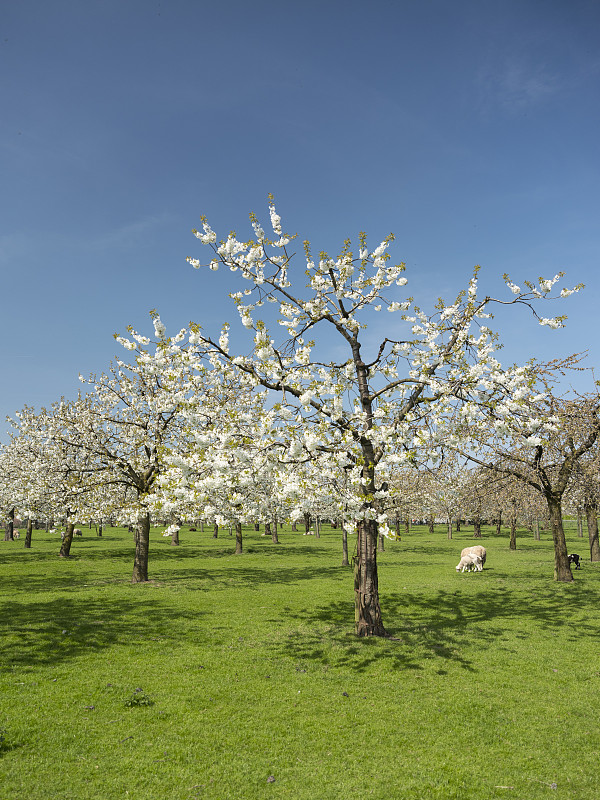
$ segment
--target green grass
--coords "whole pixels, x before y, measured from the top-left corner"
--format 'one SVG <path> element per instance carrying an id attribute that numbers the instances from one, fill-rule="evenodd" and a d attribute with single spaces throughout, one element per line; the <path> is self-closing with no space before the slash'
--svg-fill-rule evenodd
<path id="1" fill-rule="evenodd" d="M 418 527 L 379 556 L 379 577 L 384 623 L 392 638 L 360 640 L 352 635 L 354 615 L 351 571 L 341 566 L 340 534 L 326 528 L 320 540 L 283 530 L 280 546 L 246 528 L 244 555 L 233 556 L 234 543 L 229 535 L 182 531 L 179 549 L 153 529 L 149 584 L 130 585 L 133 557 L 131 534 L 109 527 L 101 540 L 88 530 L 73 543 L 71 560 L 58 559 L 58 536 L 36 531 L 29 552 L 20 541 L 0 543 L 0 800 L 180 800 L 238 798 L 433 800 L 502 798 L 595 800 L 599 796 L 600 720 L 600 566 L 588 563 L 587 543 L 569 530 L 568 547 L 584 557 L 574 585 L 554 584 L 552 544 L 547 532 L 540 543 L 521 531 L 516 552 L 508 551 L 508 537 L 483 530 L 489 558 L 483 573 L 455 573 L 461 547 L 473 543 L 471 527 L 448 540 L 443 529 L 433 535 Z"/>

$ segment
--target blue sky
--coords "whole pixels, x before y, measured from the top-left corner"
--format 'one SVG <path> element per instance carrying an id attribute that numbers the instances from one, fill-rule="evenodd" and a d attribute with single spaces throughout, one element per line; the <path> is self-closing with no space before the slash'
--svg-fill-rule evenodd
<path id="1" fill-rule="evenodd" d="M 586 0 L 427 1 L 404 0 L 270 2 L 156 0 L 17 0 L 4 4 L 0 17 L 0 140 L 2 187 L 0 194 L 0 270 L 2 306 L 0 421 L 26 404 L 38 407 L 79 391 L 78 373 L 102 372 L 119 349 L 111 335 L 130 324 L 145 333 L 152 331 L 148 311 L 156 307 L 171 332 L 193 320 L 214 331 L 234 316 L 228 297 L 230 274 L 194 271 L 184 259 L 202 252 L 191 233 L 203 212 L 220 235 L 234 228 L 245 239 L 250 210 L 268 222 L 267 194 L 273 192 L 286 229 L 335 254 L 344 240 L 365 229 L 374 245 L 392 230 L 397 237 L 392 256 L 407 263 L 408 289 L 427 310 L 439 294 L 451 300 L 480 262 L 484 290 L 507 297 L 501 274 L 508 271 L 516 282 L 566 270 L 566 286 L 586 282 L 586 291 L 543 313 L 569 313 L 568 330 L 553 331 L 533 325 L 525 312 L 499 315 L 507 362 L 590 349 L 589 366 L 600 366 L 596 331 L 599 245 L 600 4 Z"/>

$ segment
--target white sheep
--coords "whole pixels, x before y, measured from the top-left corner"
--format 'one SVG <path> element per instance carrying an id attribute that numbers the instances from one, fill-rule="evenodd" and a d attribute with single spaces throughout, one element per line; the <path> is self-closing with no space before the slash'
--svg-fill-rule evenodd
<path id="1" fill-rule="evenodd" d="M 474 553 L 467 553 L 461 556 L 459 563 L 456 567 L 456 571 L 470 571 L 474 569 L 477 571 L 482 571 L 483 567 L 482 560 L 480 556 Z"/>
<path id="2" fill-rule="evenodd" d="M 486 559 L 486 548 L 480 545 L 465 547 L 461 552 L 461 558 L 466 555 L 470 553 L 477 555 L 481 558 L 482 565 L 485 565 Z"/>

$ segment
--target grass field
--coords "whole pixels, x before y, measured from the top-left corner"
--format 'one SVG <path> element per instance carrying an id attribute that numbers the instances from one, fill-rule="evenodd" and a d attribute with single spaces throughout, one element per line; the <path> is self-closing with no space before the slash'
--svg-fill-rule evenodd
<path id="1" fill-rule="evenodd" d="M 182 531 L 178 549 L 152 529 L 150 583 L 130 585 L 134 547 L 127 531 L 107 528 L 101 540 L 90 530 L 73 543 L 71 560 L 58 559 L 58 536 L 35 530 L 32 550 L 23 549 L 23 540 L 0 543 L 0 800 L 179 800 L 241 798 L 433 800 L 502 798 L 596 800 L 600 794 L 600 565 L 589 564 L 587 542 L 569 532 L 568 547 L 584 556 L 574 584 L 554 584 L 552 544 L 547 532 L 539 543 L 522 531 L 516 553 L 508 550 L 508 538 L 483 529 L 489 559 L 482 573 L 455 573 L 461 547 L 473 543 L 471 527 L 448 540 L 442 527 L 433 535 L 419 527 L 379 555 L 379 578 L 384 622 L 391 638 L 360 640 L 352 635 L 354 618 L 352 573 L 341 565 L 341 534 L 326 527 L 320 540 L 283 529 L 279 545 L 246 528 L 243 555 L 235 556 L 229 535 Z"/>

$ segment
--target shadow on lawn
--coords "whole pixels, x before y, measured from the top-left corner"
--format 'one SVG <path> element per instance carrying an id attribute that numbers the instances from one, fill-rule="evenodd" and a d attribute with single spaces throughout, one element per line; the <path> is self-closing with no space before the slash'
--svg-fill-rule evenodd
<path id="1" fill-rule="evenodd" d="M 337 601 L 315 609 L 300 612 L 289 608 L 282 609 L 289 619 L 296 619 L 304 625 L 302 630 L 289 633 L 285 641 L 274 648 L 300 661 L 315 661 L 324 665 L 344 666 L 360 673 L 384 658 L 392 670 L 421 669 L 429 659 L 441 660 L 437 673 L 445 674 L 443 662 L 454 663 L 471 673 L 476 671 L 468 652 L 486 647 L 502 651 L 507 634 L 525 639 L 529 634 L 525 629 L 522 635 L 514 632 L 515 618 L 525 627 L 533 625 L 549 633 L 566 626 L 565 637 L 574 644 L 587 637 L 600 641 L 597 622 L 600 593 L 585 586 L 570 585 L 564 590 L 548 591 L 548 587 L 532 596 L 501 589 L 482 591 L 470 596 L 454 591 L 440 590 L 434 595 L 389 594 L 385 596 L 383 612 L 389 638 L 356 638 L 352 632 L 354 625 L 354 610 L 351 604 Z M 317 630 L 308 630 L 315 622 L 320 623 Z"/>
<path id="2" fill-rule="evenodd" d="M 61 598 L 45 602 L 21 604 L 12 602 L 0 619 L 0 671 L 6 672 L 63 663 L 86 653 L 95 652 L 118 645 L 143 643 L 149 640 L 172 641 L 190 629 L 190 620 L 197 621 L 204 615 L 195 610 L 186 612 L 179 608 L 176 615 L 162 603 L 139 597 L 128 599 L 122 597 L 117 600 Z M 214 629 L 205 633 L 214 642 Z M 194 633 L 197 642 L 202 634 L 195 628 Z"/>

